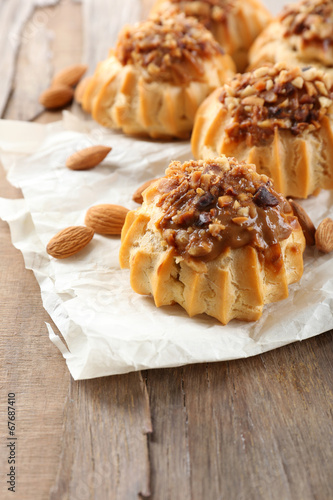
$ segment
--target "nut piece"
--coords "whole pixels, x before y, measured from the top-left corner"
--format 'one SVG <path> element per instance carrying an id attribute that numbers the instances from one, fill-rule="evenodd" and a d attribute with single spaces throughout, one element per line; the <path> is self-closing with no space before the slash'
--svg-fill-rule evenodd
<path id="1" fill-rule="evenodd" d="M 279 202 L 278 198 L 271 193 L 263 184 L 262 187 L 261 185 L 255 194 L 254 193 L 253 199 L 254 203 L 259 207 L 265 208 L 269 207 L 273 207 L 279 204 Z"/>
<path id="2" fill-rule="evenodd" d="M 315 233 L 315 237 L 316 247 L 321 251 L 325 253 L 330 253 L 333 249 L 333 220 L 330 218 L 325 218 L 319 225 Z"/>
<path id="3" fill-rule="evenodd" d="M 154 179 L 152 179 L 147 181 L 137 188 L 132 197 L 132 200 L 139 204 L 142 204 L 143 200 L 142 194 L 145 189 L 149 187 L 152 183 L 158 180 L 158 178 Z"/>
<path id="4" fill-rule="evenodd" d="M 77 85 L 80 80 L 84 74 L 87 70 L 88 66 L 81 64 L 77 64 L 79 65 L 74 65 L 66 67 L 66 68 L 59 72 L 55 75 L 52 81 L 52 86 L 60 84 L 66 85 L 71 87 Z"/>
<path id="5" fill-rule="evenodd" d="M 90 169 L 96 166 L 103 161 L 112 148 L 106 146 L 98 145 L 96 146 L 89 147 L 82 150 L 78 151 L 67 158 L 66 162 L 66 166 L 70 169 L 75 170 L 83 170 Z"/>
<path id="6" fill-rule="evenodd" d="M 39 102 L 47 109 L 55 109 L 63 107 L 67 105 L 73 100 L 74 92 L 72 88 L 66 85 L 61 84 L 57 84 L 44 91 L 39 98 Z"/>
<path id="7" fill-rule="evenodd" d="M 91 76 L 87 76 L 80 81 L 77 86 L 74 93 L 74 98 L 75 100 L 78 104 L 82 104 L 83 98 L 85 91 L 86 90 L 88 85 L 92 79 L 92 77 Z"/>
<path id="8" fill-rule="evenodd" d="M 113 235 L 120 235 L 123 226 L 125 221 L 126 216 L 129 210 L 123 206 L 110 204 L 102 204 L 91 207 L 88 211 L 85 218 L 85 224 L 95 232 L 100 234 Z"/>
<path id="9" fill-rule="evenodd" d="M 302 229 L 307 245 L 312 246 L 315 244 L 315 235 L 316 229 L 313 223 L 308 215 L 302 206 L 292 199 L 287 199 L 292 208 L 294 214 L 298 219 L 300 225 Z"/>
<path id="10" fill-rule="evenodd" d="M 59 259 L 63 259 L 71 256 L 77 253 L 81 250 L 90 242 L 94 235 L 94 231 L 90 228 L 83 226 L 72 226 L 63 230 L 58 233 L 51 239 L 46 248 L 48 254 L 54 257 Z"/>

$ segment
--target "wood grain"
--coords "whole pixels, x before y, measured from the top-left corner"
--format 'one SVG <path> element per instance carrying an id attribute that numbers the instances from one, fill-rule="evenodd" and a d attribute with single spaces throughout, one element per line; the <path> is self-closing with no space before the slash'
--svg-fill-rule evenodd
<path id="1" fill-rule="evenodd" d="M 40 27 L 36 32 L 33 37 L 27 39 L 26 43 L 22 44 L 18 54 L 18 63 L 16 72 L 13 83 L 13 91 L 12 96 L 5 111 L 5 116 L 7 119 L 32 120 L 43 111 L 43 106 L 39 104 L 38 97 L 49 86 L 51 79 L 51 67 L 49 55 L 50 50 L 51 34 L 45 27 Z"/>
<path id="2" fill-rule="evenodd" d="M 111 377 L 71 383 L 69 396 L 67 401 L 62 432 L 64 439 L 59 469 L 56 481 L 51 491 L 50 500 L 80 500 L 84 498 L 92 498 L 122 500 L 150 496 L 150 472 L 147 442 L 147 433 L 152 432 L 148 399 L 145 386 L 142 382 L 140 373 L 132 373 L 127 375 Z"/>
<path id="3" fill-rule="evenodd" d="M 11 244 L 8 226 L 0 220 L 0 318 L 0 379 L 1 383 L 0 420 L 0 438 L 1 442 L 0 467 L 1 472 L 9 472 L 5 447 L 8 435 L 7 420 L 7 394 L 13 391 L 16 395 L 17 450 L 19 479 L 15 498 L 29 500 L 48 497 L 48 492 L 55 477 L 55 465 L 61 449 L 61 434 L 53 430 L 61 428 L 63 410 L 70 377 L 64 366 L 64 361 L 60 353 L 49 341 L 45 321 L 50 322 L 50 318 L 42 307 L 39 288 L 32 272 L 25 269 L 22 256 Z M 20 192 L 9 185 L 4 179 L 4 173 L 1 166 L 0 177 L 0 196 L 15 198 L 20 197 Z M 8 492 L 3 474 L 1 474 L 0 491 L 0 499 L 13 498 L 13 492 Z M 39 497 L 34 494 L 37 484 Z"/>
<path id="4" fill-rule="evenodd" d="M 333 482 L 330 457 L 333 443 L 333 331 L 301 343 L 297 343 L 253 358 L 225 363 L 194 365 L 179 369 L 148 371 L 147 383 L 151 404 L 152 420 L 154 431 L 149 440 L 152 471 L 152 498 L 169 500 L 200 499 L 295 500 L 329 499 L 333 490 Z M 166 477 L 174 479 L 167 482 Z"/>
<path id="5" fill-rule="evenodd" d="M 45 63 L 45 58 L 43 54 L 45 46 L 36 46 L 35 41 L 35 35 L 38 35 L 39 43 L 42 35 L 43 43 L 47 40 L 40 29 L 41 18 L 37 15 L 31 20 L 29 25 L 23 34 L 23 30 L 28 20 L 32 15 L 37 4 L 47 6 L 56 4 L 59 0 L 26 0 L 23 2 L 19 0 L 3 0 L 0 4 L 0 50 L 1 54 L 0 65 L 0 117 L 2 117 L 9 97 L 14 90 L 12 86 L 16 67 L 16 59 L 19 47 L 31 42 L 30 46 L 34 46 L 38 53 L 30 52 L 30 61 L 31 67 L 25 66 L 25 71 L 29 72 L 34 69 L 36 70 L 34 63 L 38 56 L 42 56 Z M 29 76 L 24 74 L 25 82 L 29 82 L 29 89 L 33 93 L 33 88 L 30 84 L 31 79 L 39 86 L 38 77 L 41 73 L 41 67 L 37 69 L 38 75 L 32 72 Z M 42 12 L 42 19 L 49 16 L 45 7 Z M 44 75 L 42 75 L 42 80 L 44 79 Z"/>
<path id="6" fill-rule="evenodd" d="M 78 382 L 72 380 L 61 355 L 49 340 L 44 322 L 50 320 L 42 306 L 39 289 L 32 272 L 25 270 L 22 257 L 12 246 L 7 224 L 0 222 L 0 379 L 1 383 L 0 418 L 0 470 L 6 472 L 8 466 L 4 444 L 7 436 L 6 399 L 8 392 L 14 391 L 17 395 L 18 477 L 16 499 L 23 500 L 129 500 L 148 497 L 154 500 L 328 500 L 332 498 L 333 484 L 331 461 L 333 440 L 333 331 L 253 358 L 224 363 L 195 365 L 174 369 L 156 370 Z M 150 10 L 151 0 L 134 1 L 86 0 L 84 10 L 86 41 L 85 56 L 92 66 L 109 46 L 121 23 L 145 15 Z M 43 26 L 44 33 L 54 32 L 54 39 L 51 45 L 50 75 L 69 64 L 82 61 L 82 6 L 70 0 L 61 0 Z M 29 58 L 36 48 L 37 39 L 20 48 L 15 79 L 17 91 L 13 93 L 6 109 L 6 117 L 19 118 L 24 116 L 24 90 L 30 114 L 34 97 L 31 82 L 22 80 L 29 66 Z M 4 173 L 0 169 L 0 196 L 19 197 L 21 193 L 6 183 Z M 14 496 L 7 490 L 2 474 L 0 484 L 0 498 L 6 500 Z M 38 121 L 47 122 L 60 118 L 60 113 L 40 114 Z M 94 47 L 102 29 L 108 29 L 109 39 Z"/>
<path id="7" fill-rule="evenodd" d="M 189 367 L 184 368 L 185 389 L 192 397 L 187 398 L 189 449 L 190 461 L 196 473 L 192 480 L 193 499 L 203 498 L 206 491 L 210 491 L 211 498 L 226 498 L 231 490 L 234 497 L 251 499 L 264 498 L 270 500 L 328 498 L 333 486 L 329 471 L 330 467 L 324 456 L 329 456 L 333 440 L 332 416 L 329 411 L 333 404 L 333 382 L 332 371 L 326 372 L 332 361 L 332 333 L 301 344 L 296 344 L 250 359 L 208 366 L 200 369 Z M 202 463 L 202 456 L 220 457 L 209 468 Z M 203 405 L 206 409 L 206 421 L 212 422 L 209 428 L 197 416 Z M 193 397 L 194 391 L 199 395 L 205 394 L 205 398 Z"/>
<path id="8" fill-rule="evenodd" d="M 149 453 L 151 464 L 151 477 L 152 499 L 182 499 L 187 500 L 192 499 L 191 482 L 191 474 L 196 472 L 191 467 L 189 453 L 188 420 L 186 394 L 184 390 L 184 368 L 147 371 L 145 375 L 150 401 L 153 428 L 153 432 L 149 437 Z M 198 418 L 204 420 L 205 413 L 201 412 Z M 206 498 L 214 498 L 208 496 L 210 491 L 206 491 Z M 193 395 L 196 399 L 198 394 Z"/>
<path id="9" fill-rule="evenodd" d="M 84 41 L 83 60 L 89 67 L 90 73 L 93 73 L 99 61 L 106 59 L 110 49 L 115 46 L 119 31 L 125 24 L 137 22 L 141 17 L 141 1 L 132 2 L 134 0 L 112 0 L 112 2 L 107 2 L 104 0 L 85 0 L 83 7 L 83 19 Z M 103 36 L 99 35 L 103 32 Z"/>
<path id="10" fill-rule="evenodd" d="M 61 119 L 61 111 L 43 112 L 44 108 L 40 105 L 38 100 L 41 93 L 49 86 L 53 76 L 64 67 L 81 62 L 82 52 L 82 26 L 81 5 L 74 3 L 70 0 L 61 0 L 57 6 L 53 7 L 36 9 L 33 15 L 27 23 L 22 35 L 22 42 L 18 51 L 16 72 L 14 79 L 12 96 L 6 108 L 4 118 L 9 119 L 32 120 L 37 117 L 39 122 L 46 122 Z"/>

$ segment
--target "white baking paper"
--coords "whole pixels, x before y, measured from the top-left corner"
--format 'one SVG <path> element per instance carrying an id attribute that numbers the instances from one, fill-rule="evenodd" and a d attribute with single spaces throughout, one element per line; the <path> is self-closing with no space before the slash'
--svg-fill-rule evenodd
<path id="1" fill-rule="evenodd" d="M 65 260 L 56 260 L 46 253 L 45 248 L 51 237 L 66 226 L 83 224 L 86 211 L 90 206 L 101 203 L 121 204 L 131 209 L 137 206 L 131 199 L 133 192 L 145 180 L 162 175 L 171 160 L 192 158 L 189 142 L 156 142 L 129 138 L 103 129 L 88 122 L 84 123 L 66 112 L 63 121 L 50 125 L 0 121 L 0 145 L 1 157 L 11 183 L 22 189 L 24 199 L 16 200 L 0 199 L 0 217 L 9 223 L 13 243 L 23 254 L 26 268 L 32 269 L 40 286 L 44 306 L 59 329 L 67 345 L 47 325 L 50 338 L 61 350 L 74 379 L 84 379 L 152 368 L 179 366 L 190 363 L 226 360 L 251 356 L 299 340 L 308 338 L 333 328 L 333 255 L 324 255 L 312 248 L 306 250 L 304 274 L 300 282 L 289 287 L 291 295 L 286 300 L 267 306 L 261 319 L 253 324 L 234 320 L 225 327 L 205 314 L 191 319 L 178 305 L 156 308 L 151 298 L 134 294 L 129 285 L 129 270 L 120 270 L 118 260 L 119 238 L 96 235 L 90 244 L 80 253 Z M 72 171 L 66 168 L 65 161 L 72 152 L 96 144 L 110 145 L 113 149 L 101 165 L 90 171 Z M 316 224 L 327 216 L 333 217 L 333 192 L 323 191 L 318 197 L 305 200 L 303 204 Z"/>

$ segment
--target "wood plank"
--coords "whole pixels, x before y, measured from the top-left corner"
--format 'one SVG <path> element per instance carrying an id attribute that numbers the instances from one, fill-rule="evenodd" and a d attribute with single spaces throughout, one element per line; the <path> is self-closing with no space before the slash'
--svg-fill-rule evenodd
<path id="1" fill-rule="evenodd" d="M 20 45 L 25 43 L 34 38 L 35 33 L 39 33 L 39 38 L 41 35 L 38 24 L 40 21 L 37 16 L 33 18 L 30 24 L 30 31 L 26 31 L 22 38 L 22 31 L 27 21 L 33 13 L 36 5 L 44 6 L 56 4 L 59 0 L 26 0 L 22 2 L 19 0 L 5 0 L 0 3 L 0 50 L 1 54 L 0 67 L 0 72 L 1 76 L 0 83 L 0 117 L 2 117 L 7 103 L 12 90 L 12 85 L 15 71 L 16 59 Z M 47 11 L 44 8 L 45 17 Z M 39 52 L 42 53 L 41 46 Z M 32 80 L 35 77 L 31 75 Z"/>
<path id="2" fill-rule="evenodd" d="M 193 499 L 202 499 L 209 491 L 212 498 L 230 498 L 230 491 L 233 498 L 276 500 L 293 500 L 328 499 L 333 489 L 330 459 L 333 441 L 333 374 L 332 370 L 333 354 L 333 331 L 323 335 L 248 359 L 222 363 L 188 367 L 184 368 L 184 389 L 188 419 L 189 452 L 191 468 L 191 490 Z"/>
<path id="3" fill-rule="evenodd" d="M 132 2 L 134 0 L 114 0 L 107 2 L 104 0 L 85 0 L 83 7 L 84 52 L 83 61 L 89 65 L 90 73 L 92 73 L 96 67 L 98 62 L 106 58 L 110 48 L 114 47 L 116 43 L 120 29 L 126 24 L 132 24 L 146 17 L 154 0 L 144 0 Z M 103 36 L 99 35 L 103 32 Z"/>
<path id="4" fill-rule="evenodd" d="M 152 469 L 152 500 L 195 500 L 225 498 L 256 500 L 324 500 L 329 499 L 333 488 L 330 459 L 333 441 L 333 331 L 300 343 L 296 343 L 252 358 L 223 363 L 217 363 L 187 366 L 183 368 L 147 372 L 147 385 L 150 397 L 153 427 L 154 431 L 149 440 L 149 451 Z"/>
<path id="5" fill-rule="evenodd" d="M 44 110 L 43 106 L 38 103 L 39 96 L 50 84 L 52 70 L 49 57 L 51 36 L 45 27 L 41 27 L 27 43 L 22 44 L 18 54 L 18 62 L 13 85 L 13 91 L 12 96 L 5 110 L 4 117 L 7 119 L 32 120 Z"/>
<path id="6" fill-rule="evenodd" d="M 44 114 L 37 120 L 44 123 L 61 119 L 61 111 L 44 112 L 44 108 L 38 103 L 39 96 L 49 85 L 54 74 L 67 66 L 81 62 L 82 52 L 82 25 L 81 5 L 70 0 L 61 0 L 57 6 L 52 8 L 43 8 L 37 9 L 32 17 L 28 22 L 23 33 L 21 46 L 18 52 L 17 65 L 12 95 L 4 114 L 4 118 L 9 119 L 32 120 L 42 113 Z"/>
<path id="7" fill-rule="evenodd" d="M 61 447 L 61 433 L 54 430 L 61 428 L 63 411 L 70 377 L 61 354 L 49 340 L 45 321 L 53 323 L 42 306 L 39 287 L 31 271 L 25 269 L 22 256 L 11 244 L 8 226 L 0 220 L 0 319 L 0 369 L 1 391 L 0 416 L 0 438 L 2 445 L 0 456 L 0 470 L 7 474 L 9 470 L 5 448 L 8 435 L 6 402 L 8 393 L 12 392 L 16 393 L 17 461 L 17 481 L 16 498 L 30 500 L 48 497 L 48 492 L 55 478 L 56 468 Z M 4 173 L 1 166 L 0 173 L 0 196 L 19 198 L 21 192 L 4 181 Z M 13 493 L 8 490 L 4 476 L 0 484 L 0 498 L 6 500 L 13 497 Z"/>
<path id="8" fill-rule="evenodd" d="M 188 424 L 188 419 L 184 389 L 184 368 L 177 369 L 151 370 L 146 372 L 145 377 L 150 400 L 152 418 L 153 432 L 149 437 L 149 453 L 151 465 L 151 479 L 152 499 L 190 500 L 192 496 L 190 478 L 191 473 L 189 455 Z M 209 498 L 207 490 L 205 498 Z"/>
<path id="9" fill-rule="evenodd" d="M 64 418 L 62 452 L 57 479 L 51 491 L 50 500 L 94 499 L 136 500 L 139 495 L 147 498 L 150 494 L 150 472 L 147 442 L 147 433 L 152 431 L 151 425 L 148 398 L 145 385 L 142 381 L 140 373 L 76 382 L 72 381 Z"/>

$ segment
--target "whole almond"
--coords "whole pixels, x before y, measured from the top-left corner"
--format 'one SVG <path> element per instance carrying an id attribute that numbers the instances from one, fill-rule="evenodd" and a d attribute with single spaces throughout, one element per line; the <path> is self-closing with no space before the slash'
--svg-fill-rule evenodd
<path id="1" fill-rule="evenodd" d="M 96 166 L 103 161 L 112 148 L 106 146 L 99 145 L 95 146 L 92 146 L 76 152 L 66 159 L 66 165 L 69 169 L 76 170 L 83 170 L 90 169 Z"/>
<path id="2" fill-rule="evenodd" d="M 134 201 L 139 204 L 142 204 L 143 200 L 142 194 L 145 189 L 149 187 L 152 183 L 158 180 L 158 178 L 154 179 L 152 179 L 147 181 L 137 188 L 132 197 L 133 201 Z"/>
<path id="3" fill-rule="evenodd" d="M 74 93 L 74 98 L 75 100 L 78 104 L 82 104 L 84 94 L 88 85 L 92 79 L 92 77 L 91 76 L 87 76 L 80 81 L 77 86 Z"/>
<path id="4" fill-rule="evenodd" d="M 63 259 L 71 256 L 77 253 L 81 250 L 90 242 L 94 235 L 94 232 L 91 228 L 83 226 L 71 226 L 56 234 L 49 242 L 46 249 L 48 254 L 54 257 L 59 259 Z"/>
<path id="5" fill-rule="evenodd" d="M 54 77 L 52 81 L 52 85 L 63 84 L 71 87 L 77 85 L 80 80 L 84 74 L 87 70 L 88 66 L 81 64 L 72 65 L 65 68 L 61 71 L 57 73 Z"/>
<path id="6" fill-rule="evenodd" d="M 89 227 L 95 232 L 100 234 L 113 235 L 120 235 L 123 226 L 125 221 L 126 216 L 129 210 L 123 206 L 111 204 L 100 204 L 92 207 L 87 211 L 85 219 L 85 224 Z"/>
<path id="7" fill-rule="evenodd" d="M 325 218 L 318 226 L 316 231 L 315 236 L 316 247 L 321 251 L 325 253 L 330 253 L 333 249 L 333 220 L 330 218 Z"/>
<path id="8" fill-rule="evenodd" d="M 315 244 L 315 235 L 316 229 L 313 223 L 308 215 L 302 206 L 292 199 L 287 199 L 292 208 L 294 214 L 298 219 L 304 235 L 307 245 L 312 246 Z"/>
<path id="9" fill-rule="evenodd" d="M 61 84 L 57 84 L 44 91 L 39 98 L 39 102 L 47 109 L 55 109 L 63 107 L 67 105 L 73 100 L 74 92 L 72 88 L 66 85 Z"/>

